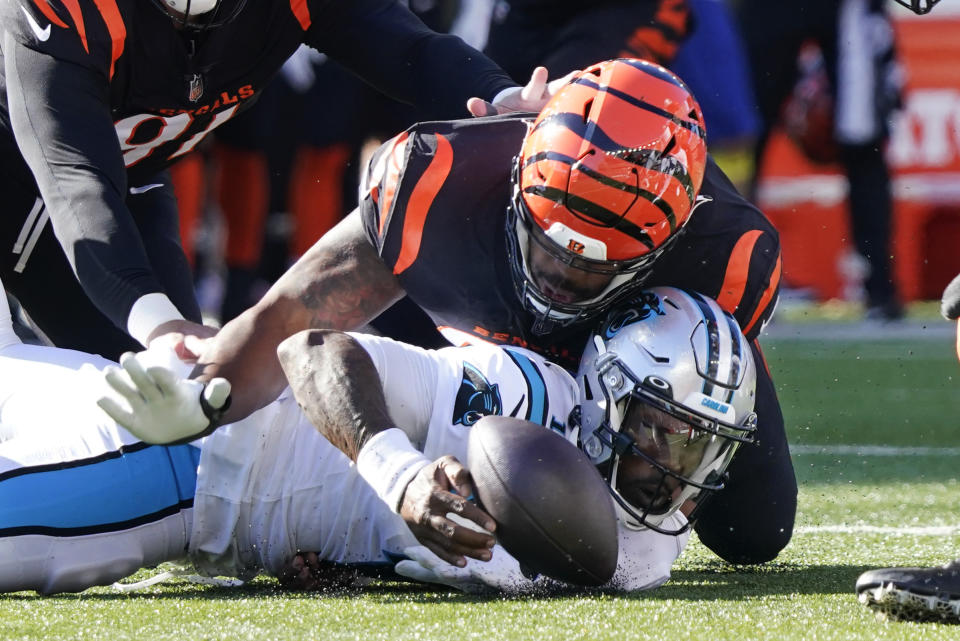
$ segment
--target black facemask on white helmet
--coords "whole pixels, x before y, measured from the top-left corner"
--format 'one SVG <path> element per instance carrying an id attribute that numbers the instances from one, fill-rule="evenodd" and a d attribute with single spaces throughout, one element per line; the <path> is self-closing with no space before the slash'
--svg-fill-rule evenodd
<path id="1" fill-rule="evenodd" d="M 940 0 L 896 0 L 897 3 L 909 9 L 918 15 L 924 15 L 930 12 L 939 1 Z"/>
<path id="2" fill-rule="evenodd" d="M 152 0 L 153 4 L 171 18 L 179 27 L 194 31 L 200 31 L 221 26 L 235 19 L 246 4 L 246 0 Z"/>
<path id="3" fill-rule="evenodd" d="M 580 392 L 579 416 L 571 419 L 566 438 L 577 444 L 595 464 L 608 484 L 622 522 L 630 528 L 647 528 L 667 534 L 681 534 L 690 524 L 670 530 L 663 523 L 687 501 L 696 498 L 699 507 L 707 494 L 723 488 L 726 468 L 741 443 L 752 443 L 756 429 L 755 400 L 756 372 L 751 350 L 735 319 L 707 297 L 668 287 L 655 287 L 612 309 L 585 349 L 577 375 Z"/>

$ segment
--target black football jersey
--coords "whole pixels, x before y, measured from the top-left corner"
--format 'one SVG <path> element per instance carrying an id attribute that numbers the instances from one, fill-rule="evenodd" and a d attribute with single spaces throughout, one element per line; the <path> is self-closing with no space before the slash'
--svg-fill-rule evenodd
<path id="1" fill-rule="evenodd" d="M 58 238 L 88 294 L 114 322 L 123 328 L 131 305 L 141 295 L 161 290 L 150 268 L 126 201 L 129 189 L 146 189 L 166 180 L 157 173 L 198 146 L 205 136 L 254 102 L 285 60 L 303 43 L 329 55 L 385 93 L 441 117 L 466 117 L 466 100 L 473 95 L 490 99 L 513 82 L 491 61 L 452 36 L 435 34 L 395 0 L 250 0 L 231 23 L 201 32 L 176 29 L 171 19 L 150 0 L 6 0 L 0 4 L 0 55 L 0 169 L 6 178 L 3 186 L 36 184 Z M 338 100 L 337 87 L 330 87 L 330 100 Z"/>
<path id="2" fill-rule="evenodd" d="M 534 316 L 526 311 L 514 287 L 507 256 L 506 215 L 510 192 L 510 171 L 532 118 L 529 114 L 444 122 L 421 123 L 384 144 L 370 160 L 361 193 L 361 213 L 367 235 L 412 300 L 423 308 L 451 342 L 459 343 L 477 339 L 526 347 L 546 354 L 568 366 L 575 366 L 594 320 L 544 335 L 533 334 Z M 779 234 L 762 213 L 739 195 L 713 160 L 709 158 L 701 194 L 712 199 L 696 208 L 677 243 L 658 259 L 647 284 L 684 287 L 711 296 L 736 317 L 748 338 L 755 338 L 776 302 L 780 276 Z"/>

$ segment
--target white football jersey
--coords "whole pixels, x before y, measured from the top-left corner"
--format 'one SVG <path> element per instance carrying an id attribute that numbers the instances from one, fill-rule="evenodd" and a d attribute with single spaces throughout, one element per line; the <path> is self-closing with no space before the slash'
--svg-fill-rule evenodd
<path id="1" fill-rule="evenodd" d="M 297 552 L 312 551 L 328 561 L 352 564 L 391 563 L 409 546 L 418 544 L 398 515 L 392 512 L 356 472 L 354 465 L 311 426 L 288 389 L 278 400 L 240 422 L 223 427 L 203 441 L 189 554 L 197 568 L 208 574 L 250 577 L 262 570 L 275 574 L 282 571 Z M 574 379 L 563 369 L 526 350 L 479 345 L 428 351 L 384 338 L 354 334 L 375 362 L 392 419 L 431 460 L 450 454 L 466 462 L 468 430 L 481 416 L 495 414 L 531 420 L 562 433 L 578 394 Z M 669 578 L 669 567 L 683 547 L 687 537 L 669 537 L 646 530 L 634 531 L 621 528 L 621 561 L 612 584 L 623 589 L 654 587 Z"/>

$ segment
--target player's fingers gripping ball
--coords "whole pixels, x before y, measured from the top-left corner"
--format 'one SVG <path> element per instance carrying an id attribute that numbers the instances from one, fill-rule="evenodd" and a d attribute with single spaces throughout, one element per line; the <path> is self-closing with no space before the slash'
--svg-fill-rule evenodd
<path id="1" fill-rule="evenodd" d="M 401 501 L 400 514 L 421 543 L 447 562 L 462 567 L 466 562 L 465 556 L 485 560 L 489 559 L 494 539 L 487 530 L 496 527 L 491 517 L 461 495 L 452 491 L 456 480 L 462 490 L 471 486 L 462 481 L 470 477 L 462 464 L 453 457 L 447 456 L 432 462 L 422 468 L 407 486 Z M 466 527 L 451 515 L 457 515 L 474 523 L 476 527 Z"/>

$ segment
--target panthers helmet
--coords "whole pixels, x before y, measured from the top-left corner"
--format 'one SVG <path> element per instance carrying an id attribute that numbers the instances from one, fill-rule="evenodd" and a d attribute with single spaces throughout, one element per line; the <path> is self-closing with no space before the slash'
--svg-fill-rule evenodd
<path id="1" fill-rule="evenodd" d="M 923 15 L 928 13 L 932 10 L 933 6 L 937 4 L 940 0 L 896 0 L 897 3 L 909 9 L 918 15 Z"/>
<path id="2" fill-rule="evenodd" d="M 175 22 L 179 27 L 195 30 L 203 30 L 220 26 L 233 20 L 245 6 L 247 0 L 152 0 L 153 4 L 159 8 Z"/>
<path id="3" fill-rule="evenodd" d="M 678 534 L 687 529 L 668 530 L 660 525 L 687 500 L 723 488 L 726 469 L 741 443 L 752 443 L 756 429 L 755 401 L 756 371 L 750 347 L 734 318 L 706 296 L 669 287 L 655 287 L 613 308 L 589 341 L 576 375 L 580 389 L 579 417 L 575 411 L 565 434 L 594 462 L 609 485 L 622 522 L 630 528 L 648 528 L 667 534 Z M 643 469 L 643 479 L 623 474 L 625 464 Z"/>
<path id="4" fill-rule="evenodd" d="M 566 325 L 601 312 L 630 288 L 642 285 L 655 259 L 675 241 L 697 204 L 707 159 L 706 132 L 701 109 L 689 89 L 676 75 L 655 63 L 633 59 L 617 59 L 598 63 L 581 72 L 555 94 L 539 114 L 525 138 L 511 175 L 513 192 L 507 215 L 508 244 L 514 281 L 524 305 L 549 327 Z M 539 286 L 530 265 L 530 247 L 534 243 L 564 265 L 609 278 L 602 290 L 585 300 L 566 302 L 556 301 Z"/>

